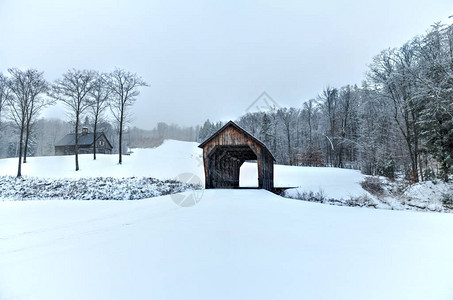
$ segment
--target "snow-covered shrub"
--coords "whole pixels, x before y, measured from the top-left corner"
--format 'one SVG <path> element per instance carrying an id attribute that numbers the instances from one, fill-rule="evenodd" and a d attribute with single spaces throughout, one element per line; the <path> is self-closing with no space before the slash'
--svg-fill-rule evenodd
<path id="1" fill-rule="evenodd" d="M 315 193 L 312 191 L 307 192 L 305 191 L 302 192 L 298 190 L 295 195 L 288 196 L 290 195 L 285 191 L 283 194 L 284 197 L 288 197 L 293 199 L 297 199 L 307 201 L 314 202 L 318 202 L 322 203 L 326 201 L 326 198 L 322 191 Z"/>
<path id="2" fill-rule="evenodd" d="M 305 191 L 301 188 L 290 189 L 286 190 L 281 194 L 283 197 L 342 206 L 351 206 L 370 207 L 387 209 L 427 211 L 436 212 L 444 212 L 449 213 L 453 212 L 453 181 L 448 183 L 428 181 L 421 182 L 410 185 L 407 181 L 402 178 L 398 178 L 394 180 L 389 180 L 388 178 L 376 176 L 366 176 L 364 181 L 361 183 L 362 187 L 370 193 L 357 196 L 351 196 L 347 198 L 334 199 L 327 197 L 322 193 L 317 193 L 310 191 Z"/>
<path id="3" fill-rule="evenodd" d="M 377 175 L 384 176 L 388 178 L 393 179 L 395 178 L 395 163 L 393 159 L 388 159 L 390 160 L 383 160 L 377 163 L 376 171 Z"/>
<path id="4" fill-rule="evenodd" d="M 174 180 L 160 180 L 153 178 L 138 178 L 134 177 L 126 178 L 101 177 L 95 178 L 65 179 L 50 179 L 30 177 L 17 178 L 12 176 L 0 176 L 0 199 L 12 200 L 53 199 L 94 200 L 135 200 L 182 192 L 188 190 L 201 189 L 201 186 L 184 183 Z"/>
<path id="5" fill-rule="evenodd" d="M 375 207 L 376 209 L 376 204 L 370 197 L 366 195 L 355 197 L 351 197 L 348 199 L 338 199 L 330 198 L 326 197 L 326 196 L 322 190 L 315 193 L 311 191 L 301 191 L 298 190 L 294 191 L 284 191 L 281 196 L 288 198 L 301 200 L 305 201 L 323 203 L 332 205 L 345 206 Z"/>
<path id="6" fill-rule="evenodd" d="M 435 173 L 431 168 L 426 168 L 428 169 L 423 170 L 423 176 L 425 181 L 432 181 L 434 182 L 436 178 L 436 174 Z"/>
<path id="7" fill-rule="evenodd" d="M 361 182 L 361 185 L 363 189 L 374 195 L 380 196 L 384 194 L 385 191 L 379 178 L 377 177 L 375 177 L 367 176 L 363 182 Z"/>
<path id="8" fill-rule="evenodd" d="M 372 207 L 376 208 L 377 206 L 377 204 L 367 195 L 362 195 L 364 196 L 352 197 L 351 197 L 347 200 L 346 201 L 347 206 L 353 206 L 368 207 Z"/>
<path id="9" fill-rule="evenodd" d="M 408 170 L 405 170 L 405 175 L 404 179 L 411 185 L 417 183 L 419 180 L 419 176 L 418 172 L 410 169 L 406 169 Z"/>
<path id="10" fill-rule="evenodd" d="M 443 204 L 449 206 L 453 206 L 453 195 L 451 194 L 443 193 L 441 199 Z"/>

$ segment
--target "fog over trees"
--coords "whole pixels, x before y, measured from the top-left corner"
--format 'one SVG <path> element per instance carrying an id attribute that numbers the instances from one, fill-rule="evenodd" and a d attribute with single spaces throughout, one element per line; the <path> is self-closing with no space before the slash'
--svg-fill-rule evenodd
<path id="1" fill-rule="evenodd" d="M 360 169 L 364 174 L 382 175 L 393 178 L 396 172 L 402 172 L 410 182 L 432 179 L 435 174 L 447 181 L 453 169 L 453 26 L 435 24 L 427 34 L 412 39 L 398 48 L 384 50 L 374 58 L 361 86 L 349 85 L 339 88 L 327 87 L 315 98 L 305 102 L 298 108 L 276 108 L 244 115 L 237 120 L 239 124 L 266 144 L 273 153 L 279 163 L 283 164 L 313 166 L 327 166 Z M 218 123 L 206 122 L 200 130 L 200 141 L 220 127 Z"/>
<path id="2" fill-rule="evenodd" d="M 453 26 L 436 24 L 425 34 L 414 38 L 398 48 L 384 50 L 371 61 L 363 81 L 360 85 L 348 85 L 341 87 L 326 87 L 316 96 L 292 108 L 273 108 L 243 115 L 236 120 L 238 124 L 265 143 L 272 152 L 279 164 L 311 166 L 327 166 L 360 169 L 364 174 L 382 175 L 392 178 L 402 172 L 410 182 L 433 179 L 436 175 L 447 182 L 453 171 Z M 30 111 L 31 89 L 21 87 L 19 82 L 14 83 L 19 74 L 30 72 L 15 70 L 0 77 L 0 157 L 21 157 L 23 141 L 28 140 L 27 155 L 54 155 L 54 144 L 68 132 L 78 132 L 81 120 L 91 131 L 104 132 L 114 147 L 114 152 L 119 154 L 119 164 L 124 150 L 136 147 L 157 147 L 165 139 L 202 142 L 222 126 L 222 122 L 207 120 L 194 127 L 181 127 L 175 124 L 158 123 L 154 129 L 148 130 L 128 126 L 128 107 L 133 104 L 139 93 L 139 88 L 147 86 L 146 82 L 137 75 L 118 69 L 109 74 L 99 74 L 93 71 L 69 71 L 51 85 L 50 98 L 69 103 L 73 115 L 69 120 L 37 119 L 38 111 L 34 112 L 27 128 L 27 115 Z M 42 79 L 42 73 L 33 70 L 34 74 Z M 41 93 L 45 93 L 47 85 L 43 83 Z M 50 104 L 40 101 L 38 106 Z M 30 136 L 24 140 L 24 133 Z"/>
<path id="3" fill-rule="evenodd" d="M 115 69 L 107 78 L 107 83 L 112 93 L 112 98 L 110 106 L 112 114 L 117 122 L 119 141 L 119 145 L 123 145 L 122 141 L 124 125 L 127 121 L 128 108 L 136 101 L 136 97 L 140 94 L 138 88 L 147 86 L 147 83 L 140 77 L 135 74 L 119 69 Z M 119 159 L 118 163 L 122 164 L 122 147 L 119 147 Z"/>
<path id="4" fill-rule="evenodd" d="M 24 71 L 14 68 L 8 70 L 10 76 L 6 79 L 2 79 L 6 84 L 4 93 L 9 113 L 9 116 L 19 133 L 18 146 L 18 163 L 17 176 L 21 177 L 22 154 L 23 156 L 23 163 L 26 163 L 26 160 L 31 130 L 35 120 L 42 108 L 50 104 L 52 102 L 40 96 L 48 90 L 47 84 L 43 77 L 43 73 L 33 69 Z"/>
<path id="5" fill-rule="evenodd" d="M 105 111 L 109 105 L 109 100 L 112 93 L 107 84 L 108 75 L 104 74 L 97 74 L 95 81 L 94 81 L 92 90 L 89 92 L 91 99 L 89 115 L 92 121 L 93 135 L 93 144 L 95 144 L 100 123 L 104 121 Z M 96 160 L 96 147 L 93 147 L 93 159 Z"/>
<path id="6" fill-rule="evenodd" d="M 90 107 L 91 103 L 89 98 L 89 94 L 94 88 L 97 73 L 93 71 L 83 70 L 77 70 L 73 69 L 66 72 L 61 79 L 57 79 L 52 86 L 49 96 L 65 104 L 68 108 L 71 117 L 74 123 L 75 153 L 75 170 L 79 171 L 79 164 L 78 157 L 79 151 L 78 146 L 79 130 L 82 114 Z"/>
<path id="7" fill-rule="evenodd" d="M 78 150 L 78 140 L 81 125 L 88 127 L 96 133 L 99 128 L 111 137 L 111 141 L 115 141 L 114 133 L 118 132 L 119 136 L 117 149 L 120 156 L 119 162 L 121 163 L 122 136 L 124 126 L 127 122 L 126 115 L 127 109 L 135 101 L 135 97 L 139 94 L 137 88 L 146 85 L 142 79 L 135 74 L 118 69 L 109 74 L 99 74 L 97 71 L 70 69 L 53 83 L 49 84 L 43 77 L 43 73 L 33 69 L 23 70 L 10 68 L 7 77 L 0 73 L 0 124 L 1 128 L 0 141 L 0 157 L 19 157 L 17 176 L 21 177 L 21 162 L 26 163 L 27 155 L 53 155 L 55 143 L 67 133 L 74 133 L 75 145 L 75 170 L 79 171 Z M 45 107 L 53 104 L 58 101 L 67 105 L 69 121 L 37 119 L 41 110 Z M 113 125 L 103 118 L 107 107 L 111 108 L 112 115 L 119 125 Z M 6 104 L 8 121 L 2 122 Z M 96 152 L 94 148 L 94 158 L 96 160 Z M 70 124 L 73 129 L 67 130 Z M 81 124 L 84 117 L 86 122 Z M 66 129 L 63 133 L 60 129 Z M 119 130 L 114 130 L 115 126 Z"/>

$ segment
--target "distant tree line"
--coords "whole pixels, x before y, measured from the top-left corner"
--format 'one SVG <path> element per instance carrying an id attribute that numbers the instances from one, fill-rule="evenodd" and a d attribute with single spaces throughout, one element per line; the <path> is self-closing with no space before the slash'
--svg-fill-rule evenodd
<path id="1" fill-rule="evenodd" d="M 153 148 L 158 146 L 162 144 L 164 140 L 169 139 L 183 141 L 193 142 L 197 141 L 200 129 L 200 126 L 193 126 L 185 127 L 174 124 L 168 124 L 164 122 L 159 122 L 153 129 L 149 130 L 142 129 L 135 127 L 128 127 L 127 133 L 129 144 L 131 148 Z"/>
<path id="2" fill-rule="evenodd" d="M 365 174 L 382 175 L 393 178 L 397 172 L 403 173 L 410 182 L 433 179 L 435 175 L 447 182 L 453 171 L 453 26 L 435 24 L 426 34 L 414 38 L 398 48 L 384 50 L 374 58 L 361 85 L 349 85 L 339 88 L 327 87 L 316 97 L 305 102 L 298 108 L 276 108 L 244 115 L 237 120 L 240 125 L 267 145 L 280 164 L 311 166 L 328 166 L 359 169 Z M 128 110 L 138 96 L 139 88 L 147 84 L 137 75 L 118 69 L 106 75 L 91 71 L 70 70 L 52 84 L 45 82 L 41 71 L 10 69 L 8 76 L 0 75 L 0 157 L 22 157 L 25 163 L 27 155 L 53 155 L 53 146 L 58 139 L 72 128 L 72 132 L 79 132 L 81 119 L 85 120 L 83 126 L 103 131 L 118 150 L 120 163 L 125 146 L 134 147 L 156 147 L 165 139 L 173 139 L 202 142 L 220 128 L 223 123 L 207 121 L 201 126 L 183 128 L 177 125 L 160 123 L 152 130 L 126 127 Z M 40 109 L 59 101 L 66 104 L 72 114 L 69 121 L 37 119 Z M 17 173 L 20 175 L 20 159 Z"/>
<path id="3" fill-rule="evenodd" d="M 168 124 L 160 121 L 154 128 L 148 130 L 129 126 L 124 129 L 123 136 L 123 151 L 133 148 L 153 148 L 162 144 L 165 139 L 170 139 L 193 142 L 197 140 L 200 126 L 183 127 L 175 124 Z M 55 154 L 55 144 L 64 136 L 68 133 L 74 133 L 74 123 L 70 120 L 66 121 L 54 118 L 39 118 L 34 124 L 33 129 L 30 136 L 27 156 L 51 156 Z M 9 158 L 18 156 L 18 136 L 16 126 L 10 121 L 2 122 L 2 130 L 0 130 L 0 158 Z M 112 144 L 114 153 L 119 153 L 118 146 L 119 142 L 115 120 L 105 118 L 97 123 L 97 131 L 105 134 L 107 138 Z M 80 127 L 85 127 L 94 130 L 95 118 L 86 115 Z"/>
<path id="4" fill-rule="evenodd" d="M 205 140 L 217 131 L 223 126 L 222 122 L 210 122 L 209 118 L 200 128 L 197 142 L 202 142 Z"/>
<path id="5" fill-rule="evenodd" d="M 361 86 L 349 85 L 340 88 L 326 87 L 318 97 L 304 102 L 302 106 L 297 108 L 275 108 L 265 112 L 248 113 L 237 120 L 239 124 L 266 144 L 274 154 L 278 163 L 292 165 L 317 166 L 327 166 L 360 169 L 364 174 L 381 175 L 393 178 L 396 172 L 403 172 L 410 182 L 433 179 L 437 175 L 446 182 L 453 171 L 453 26 L 436 24 L 424 35 L 414 38 L 398 48 L 385 50 L 375 57 Z M 203 140 L 218 129 L 223 124 L 208 121 L 200 129 L 199 141 Z"/>
<path id="6" fill-rule="evenodd" d="M 6 149 L 7 157 L 14 151 L 15 156 L 19 158 L 17 176 L 21 176 L 21 164 L 26 162 L 27 155 L 34 153 L 28 149 L 34 143 L 33 136 L 33 130 L 40 124 L 46 126 L 46 122 L 37 120 L 42 109 L 57 102 L 65 104 L 68 110 L 75 137 L 75 171 L 79 170 L 78 151 L 78 140 L 81 124 L 84 117 L 91 119 L 93 122 L 94 140 L 99 127 L 106 122 L 107 110 L 115 121 L 114 127 L 118 135 L 118 144 L 119 164 L 122 164 L 123 142 L 123 132 L 128 120 L 129 109 L 133 104 L 139 94 L 139 88 L 147 85 L 143 79 L 135 74 L 118 68 L 110 73 L 104 73 L 88 70 L 79 70 L 73 69 L 69 70 L 53 83 L 49 83 L 43 78 L 43 73 L 33 69 L 23 70 L 11 68 L 6 76 L 0 73 L 0 126 L 2 130 L 0 145 L 5 144 L 4 139 L 10 139 L 10 136 L 5 135 L 6 131 L 5 125 L 13 125 L 17 135 L 17 146 L 12 148 L 10 143 Z M 94 145 L 93 158 L 96 159 L 96 151 Z M 49 147 L 42 142 L 41 147 Z M 7 122 L 2 120 L 6 117 Z"/>

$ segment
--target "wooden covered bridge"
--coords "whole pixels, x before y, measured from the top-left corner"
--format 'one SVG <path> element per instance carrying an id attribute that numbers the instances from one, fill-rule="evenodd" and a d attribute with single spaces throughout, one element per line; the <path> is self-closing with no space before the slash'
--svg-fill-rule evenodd
<path id="1" fill-rule="evenodd" d="M 247 160 L 256 160 L 258 169 L 258 187 L 266 190 L 273 191 L 274 187 L 274 163 L 275 159 L 264 143 L 260 141 L 252 135 L 232 121 L 230 121 L 210 137 L 198 146 L 203 149 L 203 157 L 205 176 L 205 188 L 239 188 L 239 175 L 241 165 Z"/>

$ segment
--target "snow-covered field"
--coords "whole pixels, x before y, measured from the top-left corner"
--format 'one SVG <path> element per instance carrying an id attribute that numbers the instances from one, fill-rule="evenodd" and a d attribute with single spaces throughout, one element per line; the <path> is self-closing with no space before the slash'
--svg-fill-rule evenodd
<path id="1" fill-rule="evenodd" d="M 102 177 L 90 178 L 80 178 L 76 179 L 68 178 L 55 178 L 49 179 L 37 177 L 23 177 L 19 178 L 12 176 L 0 176 L 0 199 L 20 201 L 29 200 L 49 200 L 53 199 L 58 200 L 139 200 L 159 196 L 178 193 L 190 190 L 200 190 L 204 188 L 197 182 L 191 185 L 190 182 L 178 180 L 160 180 L 153 178 L 142 177 L 138 178 L 133 177 L 123 178 Z"/>
<path id="2" fill-rule="evenodd" d="M 262 190 L 206 190 L 197 195 L 201 202 L 189 208 L 176 205 L 172 196 L 164 196 L 134 201 L 0 201 L 0 299 L 453 299 L 453 214 L 383 210 L 332 206 L 284 198 Z M 138 149 L 119 166 L 116 162 L 117 156 L 101 156 L 94 162 L 89 155 L 81 155 L 81 172 L 73 171 L 73 157 L 53 157 L 31 158 L 24 168 L 24 175 L 44 178 L 115 177 L 154 177 L 160 179 L 173 179 L 182 173 L 192 173 L 203 179 L 201 152 L 196 143 L 168 141 L 156 149 Z M 328 168 L 311 168 L 275 166 L 275 181 L 277 186 L 299 186 L 306 191 L 322 192 L 331 197 L 346 198 L 367 193 L 359 186 L 364 177 L 357 171 Z M 256 165 L 247 162 L 241 170 L 241 186 L 256 185 Z M 17 159 L 0 160 L 0 175 L 14 175 Z M 192 192 L 185 192 L 182 196 L 190 196 Z"/>
<path id="3" fill-rule="evenodd" d="M 191 172 L 200 177 L 204 177 L 201 158 L 202 150 L 197 147 L 197 143 L 167 140 L 160 147 L 153 149 L 135 149 L 130 156 L 124 154 L 122 165 L 118 165 L 118 155 L 109 155 L 97 154 L 97 160 L 93 161 L 93 156 L 89 154 L 79 155 L 80 170 L 75 172 L 74 156 L 65 156 L 33 157 L 27 158 L 28 163 L 23 165 L 22 175 L 49 178 L 70 178 L 93 177 L 152 177 L 163 180 L 168 179 L 174 179 L 178 174 L 182 173 Z M 17 171 L 17 158 L 0 159 L 0 175 L 16 175 Z"/>
<path id="4" fill-rule="evenodd" d="M 97 160 L 93 162 L 92 155 L 80 155 L 80 171 L 74 172 L 74 156 L 44 157 L 30 157 L 28 163 L 23 165 L 23 175 L 36 179 L 30 181 L 40 181 L 55 178 L 67 178 L 71 179 L 86 178 L 93 178 L 90 182 L 97 181 L 94 187 L 102 185 L 102 189 L 95 188 L 101 197 L 93 199 L 104 199 L 111 194 L 114 199 L 132 193 L 136 195 L 144 195 L 143 190 L 134 190 L 135 182 L 145 178 L 155 178 L 161 180 L 181 180 L 181 174 L 193 174 L 191 183 L 199 183 L 204 186 L 204 174 L 202 162 L 202 152 L 197 143 L 166 140 L 161 146 L 153 149 L 135 149 L 130 156 L 123 156 L 123 165 L 117 165 L 117 155 L 99 155 Z M 398 210 L 413 209 L 437 211 L 452 211 L 443 206 L 441 200 L 444 194 L 453 194 L 453 184 L 449 184 L 425 182 L 414 185 L 398 193 L 389 193 L 379 196 L 373 195 L 362 188 L 361 183 L 366 177 L 357 170 L 330 168 L 302 167 L 275 165 L 274 182 L 276 187 L 296 187 L 285 192 L 286 197 L 309 199 L 312 192 L 317 199 L 321 196 L 326 199 L 326 203 L 345 205 L 362 205 L 358 202 L 364 202 L 366 206 Z M 245 187 L 256 187 L 258 183 L 256 163 L 243 163 L 240 174 L 240 186 Z M 122 193 L 116 193 L 114 197 L 109 188 L 105 190 L 109 182 L 103 182 L 97 177 L 108 177 L 119 178 L 136 177 L 132 180 L 123 180 L 128 189 L 121 189 Z M 15 176 L 17 167 L 17 159 L 0 159 L 0 175 L 6 175 Z M 383 188 L 387 191 L 401 188 L 398 184 L 390 182 L 384 178 L 381 178 Z M 2 187 L 0 182 L 0 199 L 11 198 L 9 193 L 2 193 Z M 5 187 L 4 182 L 3 189 L 18 189 L 17 185 Z M 87 191 L 84 195 L 94 194 Z M 13 199 L 20 199 L 19 195 Z"/>
<path id="5" fill-rule="evenodd" d="M 442 214 L 380 210 L 331 206 L 282 198 L 268 192 L 259 190 L 205 190 L 201 203 L 190 208 L 183 208 L 176 205 L 166 196 L 137 201 L 8 201 L 0 203 L 0 299 L 453 299 L 453 288 L 451 281 L 453 274 L 453 215 Z"/>
<path id="6" fill-rule="evenodd" d="M 123 165 L 117 165 L 118 155 L 99 155 L 97 160 L 93 162 L 92 155 L 79 155 L 80 165 L 80 171 L 74 172 L 74 156 L 28 157 L 28 163 L 23 165 L 23 175 L 46 178 L 71 178 L 94 177 L 153 177 L 161 180 L 174 179 L 180 174 L 191 173 L 198 177 L 204 185 L 204 173 L 202 159 L 202 149 L 198 148 L 198 143 L 167 140 L 160 147 L 152 149 L 135 149 L 130 156 L 123 156 Z M 275 165 L 274 181 L 276 187 L 294 187 L 303 186 L 304 190 L 316 192 L 322 191 L 327 197 L 336 198 L 346 198 L 368 194 L 360 185 L 364 177 L 359 171 L 334 168 L 316 168 Z M 243 163 L 240 174 L 240 186 L 245 187 L 258 186 L 257 170 L 256 163 Z M 0 159 L 0 175 L 15 175 L 17 171 L 17 158 L 11 159 Z"/>
<path id="7" fill-rule="evenodd" d="M 302 186 L 304 191 L 323 192 L 327 197 L 336 198 L 346 198 L 368 194 L 360 185 L 364 178 L 360 171 L 354 170 L 334 168 L 299 167 L 280 165 L 274 165 L 274 174 L 275 186 L 280 187 L 297 187 Z M 257 186 L 257 169 L 255 163 L 245 163 L 241 168 L 240 178 L 241 186 Z"/>

